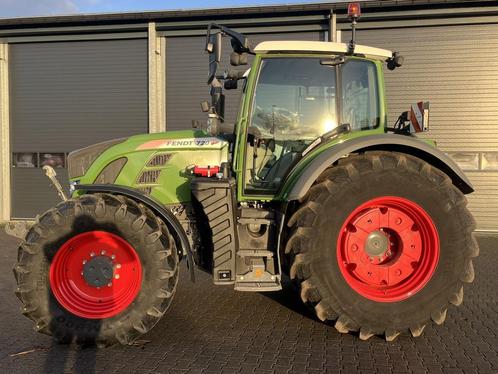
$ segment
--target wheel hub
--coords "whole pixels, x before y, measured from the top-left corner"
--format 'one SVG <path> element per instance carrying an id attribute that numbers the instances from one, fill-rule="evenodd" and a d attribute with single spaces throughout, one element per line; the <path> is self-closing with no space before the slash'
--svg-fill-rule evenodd
<path id="1" fill-rule="evenodd" d="M 381 257 L 388 251 L 389 247 L 389 239 L 387 235 L 381 230 L 376 230 L 371 232 L 368 236 L 366 240 L 365 247 L 365 251 L 369 256 L 374 257 Z"/>
<path id="2" fill-rule="evenodd" d="M 112 259 L 108 256 L 102 255 L 94 257 L 83 265 L 83 276 L 85 280 L 90 286 L 97 287 L 101 287 L 107 285 L 112 281 L 114 273 L 113 268 L 113 264 Z"/>
<path id="3" fill-rule="evenodd" d="M 341 273 L 350 287 L 363 296 L 374 301 L 387 302 L 394 302 L 403 300 L 412 296 L 423 288 L 430 279 L 435 271 L 439 258 L 439 239 L 436 227 L 432 220 L 425 210 L 415 203 L 407 199 L 399 197 L 382 197 L 368 201 L 357 208 L 349 215 L 342 227 L 337 241 L 337 259 Z"/>

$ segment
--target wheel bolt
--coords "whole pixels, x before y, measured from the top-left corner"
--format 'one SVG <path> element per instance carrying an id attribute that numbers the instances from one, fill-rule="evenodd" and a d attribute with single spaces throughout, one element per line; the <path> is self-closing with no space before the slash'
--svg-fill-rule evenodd
<path id="1" fill-rule="evenodd" d="M 121 264 L 117 264 L 116 267 L 118 269 L 122 268 L 121 267 Z"/>
<path id="2" fill-rule="evenodd" d="M 112 285 L 112 282 L 110 282 L 106 285 L 109 287 L 113 286 Z"/>
<path id="3" fill-rule="evenodd" d="M 101 253 L 101 255 L 105 255 L 106 251 L 104 250 L 102 250 Z"/>
<path id="4" fill-rule="evenodd" d="M 113 260 L 117 257 L 113 254 L 112 256 L 111 256 L 112 261 Z"/>
<path id="5" fill-rule="evenodd" d="M 84 266 L 87 262 L 87 260 L 83 260 L 82 264 L 83 263 Z"/>
<path id="6" fill-rule="evenodd" d="M 396 224 L 399 225 L 402 223 L 402 219 L 401 218 L 397 218 L 395 221 Z"/>
<path id="7" fill-rule="evenodd" d="M 120 277 L 119 273 L 118 275 L 117 273 L 115 276 L 115 279 L 119 279 Z"/>
<path id="8" fill-rule="evenodd" d="M 351 246 L 353 252 L 356 252 L 358 250 L 358 246 L 355 244 L 353 244 L 352 247 Z"/>
<path id="9" fill-rule="evenodd" d="M 92 251 L 90 254 L 91 257 L 94 257 L 95 255 L 94 251 L 93 253 Z"/>

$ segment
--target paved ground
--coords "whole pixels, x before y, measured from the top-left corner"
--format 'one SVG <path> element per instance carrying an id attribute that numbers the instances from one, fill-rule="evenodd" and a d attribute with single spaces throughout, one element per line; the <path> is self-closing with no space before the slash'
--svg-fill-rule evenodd
<path id="1" fill-rule="evenodd" d="M 400 337 L 393 343 L 387 343 L 376 337 L 364 343 L 352 335 L 341 335 L 332 328 L 313 319 L 291 291 L 268 294 L 238 293 L 230 289 L 212 286 L 208 275 L 198 272 L 198 284 L 190 284 L 184 267 L 178 292 L 169 313 L 144 339 L 150 341 L 141 347 L 120 347 L 77 350 L 73 347 L 54 345 L 49 337 L 33 332 L 32 323 L 18 312 L 19 304 L 13 293 L 14 283 L 11 268 L 15 260 L 16 241 L 6 236 L 1 229 L 0 238 L 0 373 L 40 373 L 49 372 L 94 373 L 221 373 L 250 372 L 261 373 L 321 373 L 325 372 L 406 373 L 498 373 L 498 279 L 496 272 L 498 261 L 498 237 L 480 237 L 481 254 L 475 263 L 477 277 L 472 287 L 466 289 L 464 305 L 457 309 L 450 309 L 446 323 L 440 327 L 428 326 L 421 338 Z M 12 356 L 30 350 L 34 352 Z"/>

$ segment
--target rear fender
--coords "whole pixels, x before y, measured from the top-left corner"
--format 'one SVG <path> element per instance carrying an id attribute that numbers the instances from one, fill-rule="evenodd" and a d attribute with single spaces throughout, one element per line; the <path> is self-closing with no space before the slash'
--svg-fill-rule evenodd
<path id="1" fill-rule="evenodd" d="M 85 193 L 106 193 L 123 195 L 131 199 L 143 204 L 153 211 L 157 216 L 161 218 L 172 232 L 176 242 L 187 255 L 188 264 L 191 280 L 195 282 L 193 255 L 192 249 L 186 234 L 183 228 L 178 220 L 171 211 L 166 208 L 152 197 L 146 195 L 132 188 L 117 185 L 107 184 L 97 184 L 85 185 L 75 185 L 75 190 Z"/>
<path id="2" fill-rule="evenodd" d="M 410 136 L 390 134 L 379 134 L 377 135 L 371 135 L 350 139 L 336 145 L 324 151 L 318 155 L 311 161 L 292 186 L 284 197 L 288 201 L 301 199 L 307 192 L 322 172 L 341 158 L 353 153 L 376 150 L 394 151 L 409 154 L 422 159 L 447 174 L 451 179 L 454 185 L 464 194 L 468 194 L 474 191 L 472 184 L 454 160 L 437 148 L 417 138 Z"/>

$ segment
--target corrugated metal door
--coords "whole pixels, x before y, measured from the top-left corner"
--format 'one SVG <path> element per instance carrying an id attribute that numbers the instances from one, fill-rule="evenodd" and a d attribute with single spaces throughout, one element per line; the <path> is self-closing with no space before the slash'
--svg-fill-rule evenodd
<path id="1" fill-rule="evenodd" d="M 192 37 L 168 37 L 166 43 L 166 116 L 167 120 L 166 125 L 168 130 L 190 129 L 194 119 L 204 124 L 208 116 L 200 111 L 200 102 L 204 100 L 210 101 L 209 87 L 206 83 L 208 68 L 208 54 L 204 51 L 205 45 L 205 37 L 196 36 Z M 301 32 L 299 33 L 249 34 L 249 38 L 253 46 L 264 40 L 311 40 L 316 41 L 323 40 L 324 32 Z M 225 111 L 226 123 L 235 123 L 240 97 L 240 89 L 237 90 L 225 91 L 226 96 Z M 224 38 L 223 56 L 219 71 L 223 72 L 227 67 L 236 70 L 249 69 L 252 58 L 247 66 L 233 67 L 229 66 L 229 55 L 232 50 L 229 44 L 229 38 Z"/>
<path id="2" fill-rule="evenodd" d="M 430 131 L 427 135 L 437 141 L 439 147 L 453 156 L 463 167 L 476 188 L 476 192 L 468 196 L 470 208 L 478 221 L 478 230 L 498 230 L 498 25 L 463 25 L 457 26 L 404 28 L 361 31 L 358 36 L 358 43 L 399 51 L 405 58 L 404 66 L 392 72 L 386 70 L 385 76 L 390 124 L 394 123 L 400 113 L 408 109 L 410 104 L 423 100 L 430 100 Z M 349 32 L 343 31 L 342 40 L 348 40 Z"/>
<path id="3" fill-rule="evenodd" d="M 58 199 L 55 191 L 50 185 L 41 168 L 43 161 L 60 162 L 64 154 L 73 150 L 108 139 L 128 136 L 148 131 L 148 94 L 147 43 L 145 39 L 124 40 L 12 44 L 10 48 L 10 84 L 12 155 L 13 166 L 12 171 L 12 218 L 30 218 L 54 205 Z M 67 188 L 67 172 L 64 167 L 56 170 Z"/>

